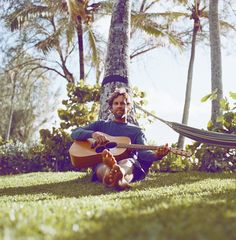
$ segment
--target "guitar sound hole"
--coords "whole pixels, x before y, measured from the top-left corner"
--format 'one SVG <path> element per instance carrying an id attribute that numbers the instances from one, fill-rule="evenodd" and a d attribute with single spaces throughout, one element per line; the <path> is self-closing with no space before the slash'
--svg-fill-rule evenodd
<path id="1" fill-rule="evenodd" d="M 117 144 L 116 142 L 108 142 L 107 144 L 106 142 L 106 146 L 105 144 L 106 148 L 110 149 L 113 148 L 114 148 L 118 145 Z"/>
<path id="2" fill-rule="evenodd" d="M 100 146 L 95 149 L 96 153 L 100 153 L 103 152 L 104 148 L 105 149 L 107 148 L 104 146 Z"/>

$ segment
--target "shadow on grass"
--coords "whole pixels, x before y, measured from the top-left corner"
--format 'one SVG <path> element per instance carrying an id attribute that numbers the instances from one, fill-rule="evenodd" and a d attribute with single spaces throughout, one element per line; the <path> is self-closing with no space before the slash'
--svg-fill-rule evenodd
<path id="1" fill-rule="evenodd" d="M 67 181 L 63 181 L 54 183 L 47 183 L 27 186 L 11 187 L 0 189 L 0 196 L 8 196 L 23 195 L 46 194 L 52 194 L 57 196 L 61 198 L 64 197 L 78 197 L 89 196 L 105 194 L 106 192 L 107 191 L 102 191 L 103 187 L 96 183 L 91 182 L 91 176 L 87 175 L 83 177 Z"/>
<path id="2" fill-rule="evenodd" d="M 160 239 L 158 240 L 167 239 L 200 239 L 226 239 L 230 240 L 236 239 L 235 225 L 236 219 L 236 215 L 233 214 L 236 204 L 235 193 L 230 189 L 225 191 L 222 193 L 210 193 L 209 194 L 186 203 L 183 195 L 182 200 L 175 202 L 170 199 L 162 196 L 157 198 L 147 198 L 137 201 L 132 201 L 132 205 L 131 209 L 128 205 L 122 207 L 122 211 L 114 209 L 113 212 L 106 212 L 103 216 L 102 221 L 98 221 L 98 219 L 90 219 L 90 221 L 99 222 L 99 227 L 95 229 L 93 228 L 89 229 L 84 235 L 80 235 L 80 239 L 106 239 L 106 236 L 112 236 L 112 239 Z M 79 235 L 73 234 L 69 239 L 76 239 Z M 131 201 L 132 196 L 130 196 Z"/>
<path id="3" fill-rule="evenodd" d="M 112 194 L 116 191 L 106 188 L 102 184 L 95 182 L 91 182 L 91 175 L 86 175 L 83 177 L 67 181 L 63 181 L 54 183 L 49 183 L 26 186 L 11 187 L 0 189 L 0 196 L 10 196 L 23 195 L 46 194 L 52 194 L 58 196 L 59 198 L 68 197 L 73 197 L 77 198 L 87 196 L 97 196 L 107 194 Z M 177 186 L 183 184 L 189 184 L 197 181 L 201 181 L 205 179 L 209 179 L 209 174 L 201 174 L 197 173 L 193 174 L 189 173 L 180 173 L 176 174 L 170 173 L 166 173 L 162 174 L 152 174 L 142 181 L 134 184 L 133 190 L 144 190 L 147 188 L 165 187 L 172 186 Z M 217 175 L 212 175 L 213 178 L 217 178 Z M 224 178 L 229 178 L 227 174 Z"/>

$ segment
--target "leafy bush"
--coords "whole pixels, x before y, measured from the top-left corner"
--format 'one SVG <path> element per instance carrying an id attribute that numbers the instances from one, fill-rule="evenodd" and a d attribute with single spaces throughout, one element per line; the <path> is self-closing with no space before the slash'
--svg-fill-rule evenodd
<path id="1" fill-rule="evenodd" d="M 183 156 L 177 155 L 171 152 L 160 161 L 154 163 L 151 169 L 157 172 L 178 172 L 194 170 L 196 167 L 195 163 L 194 163 L 192 158 L 188 158 Z M 175 148 L 177 144 L 173 144 L 171 147 Z"/>
<path id="2" fill-rule="evenodd" d="M 198 170 L 202 171 L 211 172 L 220 172 L 224 171 L 235 172 L 236 170 L 236 153 L 235 149 L 226 148 L 222 148 L 205 144 L 202 144 L 196 143 L 195 146 L 193 145 L 196 149 L 195 157 L 199 160 L 198 166 Z"/>
<path id="3" fill-rule="evenodd" d="M 54 163 L 53 167 L 55 171 L 63 171 L 74 170 L 71 164 L 69 153 L 69 149 L 72 143 L 72 138 L 71 140 L 70 135 L 60 128 L 56 129 L 57 128 L 53 128 L 51 133 L 49 130 L 45 129 L 40 130 L 41 142 L 44 145 L 43 154 L 48 157 L 46 158 L 50 161 Z"/>
<path id="4" fill-rule="evenodd" d="M 195 156 L 198 161 L 198 168 L 200 171 L 213 172 L 227 171 L 236 172 L 236 150 L 228 148 L 222 148 L 217 146 L 213 146 L 206 144 L 195 142 L 191 147 L 192 151 L 195 151 Z M 213 125 L 211 121 L 209 121 L 208 126 L 208 130 L 212 131 L 213 130 L 220 133 L 229 134 L 236 134 L 236 113 L 235 111 L 236 107 L 236 103 L 232 104 L 235 106 L 231 107 L 229 102 L 227 98 L 221 100 L 220 104 L 222 112 L 222 115 L 217 118 L 219 125 L 217 128 Z M 210 94 L 203 98 L 203 101 L 206 101 L 207 99 L 214 98 L 215 93 Z M 236 100 L 236 93 L 231 92 L 230 97 L 234 100 Z"/>
<path id="5" fill-rule="evenodd" d="M 47 130 L 43 130 L 41 133 L 44 138 L 44 144 L 36 144 L 30 147 L 20 142 L 13 142 L 11 141 L 0 146 L 0 175 L 14 174 L 23 173 L 44 171 L 63 171 L 74 170 L 71 164 L 69 156 L 68 151 L 71 141 L 65 139 L 67 135 L 60 134 L 57 130 L 54 129 L 52 134 Z M 63 139 L 65 141 L 62 143 Z"/>
<path id="6" fill-rule="evenodd" d="M 46 159 L 42 156 L 41 152 L 37 152 L 34 150 L 32 150 L 36 147 L 32 147 L 31 150 L 27 145 L 22 143 L 18 141 L 14 142 L 10 141 L 10 142 L 4 144 L 0 146 L 0 175 L 12 174 L 23 173 L 31 172 L 44 171 L 51 168 L 49 168 L 49 163 L 44 160 Z"/>
<path id="7" fill-rule="evenodd" d="M 71 127 L 75 127 L 85 125 L 96 120 L 98 115 L 99 102 L 100 96 L 100 85 L 93 85 L 87 84 L 81 80 L 78 84 L 68 83 L 67 86 L 67 93 L 68 99 L 61 101 L 65 108 L 58 109 L 58 115 L 61 121 L 60 124 L 61 129 L 68 129 Z"/>

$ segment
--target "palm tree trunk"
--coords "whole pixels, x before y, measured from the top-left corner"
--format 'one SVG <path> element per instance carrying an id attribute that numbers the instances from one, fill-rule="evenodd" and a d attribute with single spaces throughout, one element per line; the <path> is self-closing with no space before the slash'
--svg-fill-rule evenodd
<path id="1" fill-rule="evenodd" d="M 209 23 L 210 39 L 211 61 L 211 88 L 212 92 L 216 90 L 217 90 L 217 97 L 216 99 L 212 101 L 212 105 L 211 120 L 213 124 L 213 128 L 217 128 L 220 127 L 220 123 L 217 123 L 217 117 L 221 115 L 220 101 L 223 97 L 222 73 L 221 52 L 220 32 L 219 28 L 218 7 L 218 0 L 210 0 L 209 5 Z"/>
<path id="2" fill-rule="evenodd" d="M 84 54 L 83 37 L 83 29 L 82 20 L 80 16 L 77 16 L 77 28 L 76 26 L 77 31 L 78 45 L 79 53 L 79 57 L 80 73 L 80 81 L 81 79 L 85 80 L 85 75 L 84 71 L 85 73 L 84 64 Z"/>
<path id="3" fill-rule="evenodd" d="M 130 56 L 129 52 L 130 32 L 131 5 L 131 4 L 131 0 L 114 0 L 111 22 L 109 34 L 107 53 L 105 64 L 105 71 L 104 78 L 102 84 L 100 103 L 100 108 L 99 119 L 110 119 L 108 103 L 106 101 L 110 95 L 116 88 L 120 88 L 122 87 L 126 88 L 127 92 L 131 95 L 131 92 L 129 82 L 129 70 Z M 133 110 L 127 120 L 136 124 Z"/>
<path id="4" fill-rule="evenodd" d="M 191 53 L 188 71 L 187 81 L 185 97 L 185 101 L 182 119 L 182 124 L 186 124 L 187 126 L 189 115 L 190 106 L 191 98 L 192 85 L 193 75 L 193 71 L 195 55 L 196 39 L 197 33 L 198 31 L 194 26 L 192 38 Z M 184 136 L 180 135 L 179 136 L 179 137 L 177 145 L 179 148 L 183 148 L 184 144 Z"/>

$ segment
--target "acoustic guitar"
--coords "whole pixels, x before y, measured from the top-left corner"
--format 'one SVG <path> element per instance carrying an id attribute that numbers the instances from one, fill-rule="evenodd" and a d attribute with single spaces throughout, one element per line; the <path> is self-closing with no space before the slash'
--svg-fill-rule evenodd
<path id="1" fill-rule="evenodd" d="M 120 137 L 115 137 L 105 134 L 104 134 L 109 141 L 103 145 L 96 146 L 95 140 L 91 138 L 85 141 L 74 141 L 69 150 L 71 161 L 73 166 L 77 168 L 88 168 L 93 167 L 98 164 L 102 162 L 102 158 L 101 154 L 104 149 L 108 149 L 113 155 L 117 161 L 127 158 L 129 155 L 130 151 L 135 150 L 142 150 L 140 149 L 149 150 L 157 150 L 159 146 L 154 146 L 138 144 L 131 144 L 131 141 L 129 137 L 119 136 Z M 169 149 L 172 153 L 183 156 L 189 157 L 193 154 L 191 152 L 175 148 L 170 147 Z"/>

